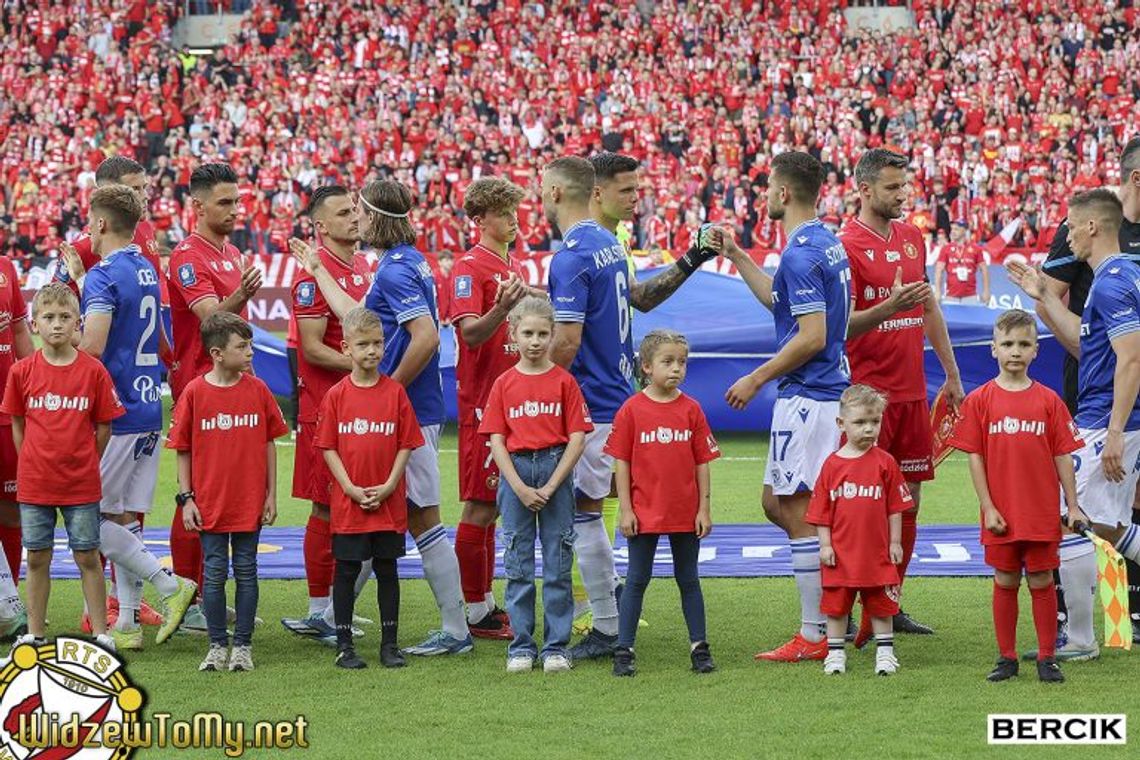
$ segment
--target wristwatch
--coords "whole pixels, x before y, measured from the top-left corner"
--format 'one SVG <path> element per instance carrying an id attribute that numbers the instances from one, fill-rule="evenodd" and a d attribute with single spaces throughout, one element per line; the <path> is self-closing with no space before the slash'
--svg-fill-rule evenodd
<path id="1" fill-rule="evenodd" d="M 184 507 L 187 502 L 195 498 L 195 494 L 193 490 L 177 493 L 175 497 L 176 504 L 179 508 Z"/>

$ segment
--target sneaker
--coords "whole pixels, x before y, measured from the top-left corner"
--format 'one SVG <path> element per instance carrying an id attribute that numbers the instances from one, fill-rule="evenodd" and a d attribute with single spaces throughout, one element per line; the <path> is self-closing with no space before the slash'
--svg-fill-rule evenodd
<path id="1" fill-rule="evenodd" d="M 254 664 L 252 658 L 252 649 L 250 645 L 234 645 L 230 654 L 228 665 L 229 672 L 246 672 L 254 670 Z"/>
<path id="2" fill-rule="evenodd" d="M 144 626 L 161 627 L 165 622 L 165 616 L 156 610 L 144 600 L 141 600 L 139 610 L 139 623 Z"/>
<path id="3" fill-rule="evenodd" d="M 335 661 L 335 665 L 340 668 L 349 669 L 365 669 L 367 665 L 357 654 L 354 648 L 350 646 L 338 650 Z"/>
<path id="4" fill-rule="evenodd" d="M 824 674 L 844 674 L 846 669 L 846 653 L 842 650 L 828 651 L 824 663 Z"/>
<path id="5" fill-rule="evenodd" d="M 495 617 L 493 612 L 489 612 L 483 619 L 473 623 L 469 623 L 469 630 L 471 635 L 480 638 L 490 639 L 509 640 L 514 638 L 514 632 L 510 625 L 504 623 L 499 619 Z"/>
<path id="6" fill-rule="evenodd" d="M 500 622 L 501 624 L 509 627 L 511 623 L 509 615 L 505 610 L 497 606 L 495 606 L 490 613 L 492 617 Z"/>
<path id="7" fill-rule="evenodd" d="M 612 657 L 617 645 L 617 635 L 606 635 L 592 628 L 589 633 L 576 645 L 569 650 L 568 655 L 572 661 L 576 661 Z"/>
<path id="8" fill-rule="evenodd" d="M 90 617 L 88 612 L 84 612 L 81 618 L 80 627 L 82 633 L 89 635 L 93 634 L 93 629 Z M 106 624 L 108 629 L 112 628 L 117 622 L 119 614 L 117 603 L 114 609 L 108 609 L 107 614 L 107 622 Z"/>
<path id="9" fill-rule="evenodd" d="M 1060 683 L 1065 681 L 1063 674 L 1054 658 L 1037 661 L 1037 669 L 1038 677 L 1041 682 L 1045 682 Z"/>
<path id="10" fill-rule="evenodd" d="M 405 654 L 417 656 L 431 656 L 457 654 L 464 654 L 473 651 L 473 640 L 470 634 L 463 639 L 458 639 L 441 630 L 429 631 L 428 637 L 419 644 L 402 649 Z"/>
<path id="11" fill-rule="evenodd" d="M 998 682 L 1006 680 L 1018 675 L 1019 669 L 1018 660 L 1000 657 L 997 662 L 994 668 L 987 676 L 987 680 L 991 682 Z"/>
<path id="12" fill-rule="evenodd" d="M 336 628 L 324 620 L 323 613 L 319 613 L 304 619 L 281 619 L 282 625 L 290 632 L 310 638 L 325 646 L 335 649 L 338 645 Z M 364 631 L 353 626 L 352 631 L 353 638 L 360 638 L 364 636 Z"/>
<path id="13" fill-rule="evenodd" d="M 26 611 L 21 611 L 16 615 L 6 620 L 0 621 L 0 639 L 5 640 L 17 639 L 27 634 L 27 615 Z"/>
<path id="14" fill-rule="evenodd" d="M 896 674 L 899 668 L 899 662 L 896 656 L 891 652 L 880 650 L 876 652 L 875 671 L 877 675 L 886 676 Z"/>
<path id="15" fill-rule="evenodd" d="M 530 672 L 534 666 L 535 658 L 529 655 L 517 655 L 509 658 L 507 662 L 506 669 L 508 673 Z"/>
<path id="16" fill-rule="evenodd" d="M 137 625 L 130 629 L 122 630 L 117 628 L 113 628 L 109 630 L 110 635 L 118 651 L 139 651 L 143 649 L 144 643 L 143 630 L 141 626 Z"/>
<path id="17" fill-rule="evenodd" d="M 237 618 L 236 609 L 231 606 L 226 606 L 226 623 L 227 627 L 235 626 Z M 264 620 L 258 616 L 254 615 L 254 626 L 256 627 L 264 624 Z"/>
<path id="18" fill-rule="evenodd" d="M 1098 658 L 1100 653 L 1099 646 L 1095 643 L 1089 648 L 1080 648 L 1067 641 L 1064 647 L 1058 646 L 1055 650 L 1055 660 L 1059 662 L 1080 662 L 1093 660 Z M 1038 661 L 1038 650 L 1034 649 L 1026 652 L 1021 658 L 1027 661 Z"/>
<path id="19" fill-rule="evenodd" d="M 105 633 L 104 634 L 100 634 L 95 637 L 95 642 L 96 644 L 113 653 L 117 651 L 115 642 L 109 634 Z"/>
<path id="20" fill-rule="evenodd" d="M 572 632 L 574 635 L 585 636 L 593 629 L 593 618 L 592 611 L 587 607 L 586 611 L 575 617 L 572 626 Z"/>
<path id="21" fill-rule="evenodd" d="M 399 648 L 395 643 L 389 643 L 387 644 L 382 644 L 380 650 L 380 660 L 383 666 L 387 668 L 400 668 L 406 665 L 405 657 Z"/>
<path id="22" fill-rule="evenodd" d="M 354 614 L 352 618 L 352 624 L 355 629 L 360 629 L 364 629 L 375 624 L 374 620 L 370 618 Z"/>
<path id="23" fill-rule="evenodd" d="M 206 628 L 205 618 L 199 605 L 192 605 L 197 589 L 195 582 L 179 578 L 177 591 L 163 600 L 165 611 L 164 620 L 155 637 L 156 644 L 161 644 L 177 631 L 185 629 L 186 633 L 199 632 L 204 632 Z"/>
<path id="24" fill-rule="evenodd" d="M 821 661 L 825 660 L 828 654 L 828 645 L 825 638 L 815 643 L 807 641 L 798 631 L 791 640 L 773 650 L 757 653 L 753 659 L 777 662 L 797 662 L 807 660 L 816 660 Z"/>
<path id="25" fill-rule="evenodd" d="M 199 672 L 219 672 L 226 669 L 228 657 L 227 648 L 223 645 L 211 643 L 209 647 L 206 657 L 199 666 Z"/>
<path id="26" fill-rule="evenodd" d="M 192 635 L 201 636 L 208 635 L 208 625 L 203 611 L 200 605 L 194 604 L 189 607 L 184 615 L 182 622 L 174 632 L 184 635 Z"/>
<path id="27" fill-rule="evenodd" d="M 693 671 L 703 674 L 709 673 L 715 670 L 715 665 L 707 642 L 701 642 L 696 647 L 691 650 L 691 666 Z"/>
<path id="28" fill-rule="evenodd" d="M 632 650 L 624 647 L 620 647 L 614 650 L 613 663 L 613 675 L 619 677 L 633 677 L 636 673 L 635 656 Z"/>
<path id="29" fill-rule="evenodd" d="M 553 673 L 569 671 L 572 667 L 571 660 L 565 655 L 557 653 L 547 656 L 543 661 L 543 669 L 545 673 Z"/>
<path id="30" fill-rule="evenodd" d="M 921 635 L 934 635 L 934 629 L 913 619 L 905 611 L 901 610 L 893 616 L 893 628 L 894 632 Z"/>

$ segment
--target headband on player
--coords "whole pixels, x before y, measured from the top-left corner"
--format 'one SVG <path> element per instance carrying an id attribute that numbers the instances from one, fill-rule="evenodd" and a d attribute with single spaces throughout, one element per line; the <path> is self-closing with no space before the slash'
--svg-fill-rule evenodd
<path id="1" fill-rule="evenodd" d="M 374 212 L 382 215 L 394 218 L 408 218 L 408 212 L 400 213 L 395 213 L 384 210 L 375 206 L 367 201 L 361 192 L 358 197 L 361 202 L 369 209 Z"/>

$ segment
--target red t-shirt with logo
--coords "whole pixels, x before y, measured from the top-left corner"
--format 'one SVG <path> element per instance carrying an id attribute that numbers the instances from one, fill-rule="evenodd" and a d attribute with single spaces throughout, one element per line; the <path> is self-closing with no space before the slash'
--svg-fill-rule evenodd
<path id="1" fill-rule="evenodd" d="M 96 448 L 95 424 L 109 422 L 126 413 L 115 392 L 112 379 L 103 364 L 84 352 L 78 352 L 74 362 L 65 366 L 52 365 L 44 359 L 41 350 L 15 363 L 8 374 L 0 413 L 24 418 L 24 437 L 17 464 L 17 500 L 22 503 L 49 506 L 67 506 L 93 503 L 101 500 L 100 458 Z"/>
<path id="2" fill-rule="evenodd" d="M 212 297 L 221 302 L 240 287 L 243 264 L 241 255 L 236 247 L 227 242 L 221 249 L 195 232 L 177 245 L 171 254 L 169 284 L 175 362 L 171 370 L 171 389 L 176 400 L 191 380 L 204 374 L 212 368 L 212 362 L 201 341 L 199 319 L 191 309 L 199 300 Z M 244 306 L 239 315 L 248 318 Z"/>
<path id="3" fill-rule="evenodd" d="M 897 313 L 872 330 L 847 342 L 847 351 L 853 383 L 867 384 L 887 394 L 890 403 L 923 400 L 927 397 L 924 367 L 924 308 L 921 304 L 909 310 Z M 846 250 L 850 266 L 852 292 L 856 311 L 866 310 L 889 298 L 897 270 L 901 268 L 903 284 L 926 280 L 925 262 L 926 258 L 924 237 L 915 226 L 892 220 L 887 239 L 855 218 L 845 224 L 839 236 Z"/>
<path id="4" fill-rule="evenodd" d="M 144 258 L 151 263 L 159 277 L 160 294 L 162 305 L 170 305 L 167 279 L 162 269 L 155 237 L 155 228 L 151 220 L 141 219 L 136 226 L 132 242 L 139 247 Z M 81 260 L 85 271 L 89 271 L 102 259 L 94 253 L 90 234 L 85 234 L 73 243 L 73 247 Z M 61 280 L 66 282 L 78 295 L 78 287 L 67 278 L 60 276 Z M 62 275 L 67 271 L 61 260 L 59 274 Z"/>
<path id="5" fill-rule="evenodd" d="M 522 278 L 523 274 L 517 262 L 504 259 L 484 245 L 476 245 L 457 261 L 452 271 L 452 291 L 450 319 L 456 326 L 458 349 L 456 373 L 460 420 L 461 425 L 477 425 L 493 383 L 502 374 L 518 362 L 518 349 L 510 338 L 508 324 L 505 320 L 485 342 L 477 346 L 468 346 L 460 334 L 459 321 L 468 317 L 479 318 L 488 312 L 494 305 L 499 282 L 505 280 L 513 273 Z"/>
<path id="6" fill-rule="evenodd" d="M 292 289 L 293 321 L 304 319 L 327 319 L 322 343 L 339 353 L 343 334 L 340 320 L 329 306 L 313 277 L 301 269 Z M 308 361 L 298 336 L 297 346 L 299 402 L 298 421 L 308 423 L 316 422 L 321 402 L 328 390 L 345 377 L 344 373 L 318 366 Z M 355 301 L 362 301 L 372 283 L 371 267 L 363 254 L 355 253 L 350 262 L 344 262 L 324 246 L 317 249 L 322 264 L 347 294 Z"/>
<path id="7" fill-rule="evenodd" d="M 9 373 L 16 360 L 13 331 L 13 325 L 27 320 L 27 306 L 19 286 L 19 280 L 11 260 L 4 256 L 0 256 L 0 385 L 5 384 Z M 11 424 L 9 415 L 0 413 L 0 426 Z"/>
<path id="8" fill-rule="evenodd" d="M 588 408 L 576 380 L 564 369 L 556 365 L 541 374 L 533 375 L 521 373 L 516 366 L 505 372 L 495 380 L 490 390 L 479 431 L 482 435 L 503 434 L 507 451 L 536 451 L 567 443 L 571 434 L 577 432 L 589 432 L 594 429 Z"/>
<path id="9" fill-rule="evenodd" d="M 1022 391 L 1007 391 L 992 380 L 968 394 L 961 408 L 961 417 L 946 445 L 963 451 L 982 455 L 991 499 L 1007 525 L 1006 534 L 998 536 L 981 527 L 981 544 L 999 544 L 1017 541 L 1060 541 L 1060 482 L 1056 472 L 1054 457 L 1078 451 L 1084 444 L 1066 406 L 1054 391 L 1036 382 Z M 1094 461 L 1086 466 L 1099 466 Z"/>
<path id="10" fill-rule="evenodd" d="M 387 481 L 398 453 L 401 449 L 414 449 L 424 445 L 424 440 L 411 403 L 403 386 L 382 374 L 377 383 L 369 387 L 357 386 L 348 375 L 330 389 L 321 403 L 314 444 L 316 448 L 336 451 L 351 482 L 361 487 L 379 486 Z M 330 503 L 331 529 L 334 534 L 351 534 L 384 531 L 405 532 L 407 528 L 406 482 L 402 477 L 392 494 L 376 510 L 366 510 L 347 496 L 337 481 L 333 477 Z"/>
<path id="11" fill-rule="evenodd" d="M 244 372 L 235 385 L 222 387 L 211 384 L 204 376 L 193 378 L 185 387 L 174 408 L 166 448 L 191 452 L 191 485 L 202 519 L 203 531 L 216 533 L 251 532 L 260 527 L 267 490 L 267 443 L 289 432 L 276 401 L 264 382 Z"/>
<path id="12" fill-rule="evenodd" d="M 640 533 L 690 533 L 695 531 L 695 519 L 700 505 L 696 467 L 720 457 L 719 448 L 702 410 L 697 402 L 684 394 L 668 402 L 655 401 L 644 393 L 637 393 L 625 402 L 614 417 L 613 425 L 604 450 L 614 458 L 630 463 L 632 509 L 638 520 Z"/>
<path id="13" fill-rule="evenodd" d="M 831 528 L 831 543 L 836 555 L 836 567 L 820 566 L 823 587 L 842 587 L 859 588 L 897 585 L 899 581 L 898 570 L 889 557 L 889 516 L 903 512 L 914 506 L 912 496 L 896 461 L 883 450 L 874 445 L 859 457 L 845 458 L 834 452 L 826 459 L 816 483 L 805 519 L 809 524 L 827 526 Z"/>
<path id="14" fill-rule="evenodd" d="M 978 295 L 976 285 L 976 275 L 978 268 L 985 263 L 983 250 L 979 246 L 953 243 L 947 243 L 940 252 L 938 259 L 946 268 L 946 295 L 955 298 L 964 298 Z"/>

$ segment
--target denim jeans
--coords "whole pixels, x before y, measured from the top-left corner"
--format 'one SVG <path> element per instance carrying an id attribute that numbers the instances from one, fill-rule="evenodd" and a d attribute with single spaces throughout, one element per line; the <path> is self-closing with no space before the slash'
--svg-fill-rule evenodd
<path id="1" fill-rule="evenodd" d="M 234 646 L 249 646 L 251 641 L 259 595 L 257 572 L 257 552 L 260 530 L 249 532 L 227 533 L 202 532 L 200 536 L 203 553 L 204 573 L 202 596 L 202 608 L 207 621 L 209 639 L 211 643 L 225 646 L 229 643 L 226 622 L 226 596 L 225 587 L 231 560 L 235 582 L 235 603 L 236 617 L 233 640 Z"/>
<path id="2" fill-rule="evenodd" d="M 505 602 L 515 633 L 507 651 L 508 656 L 537 656 L 537 646 L 534 639 L 536 590 L 534 550 L 536 535 L 541 545 L 543 573 L 543 605 L 544 611 L 542 659 L 554 654 L 563 654 L 571 636 L 574 608 L 571 579 L 573 555 L 575 499 L 569 476 L 558 488 L 544 507 L 536 513 L 524 507 L 504 477 L 500 479 L 496 501 L 502 517 L 505 570 L 507 581 Z M 556 468 L 565 450 L 564 445 L 533 452 L 511 454 L 515 469 L 524 483 L 535 488 L 545 485 Z"/>
<path id="3" fill-rule="evenodd" d="M 628 539 L 628 564 L 625 585 L 620 604 L 618 647 L 633 648 L 641 612 L 644 595 L 652 574 L 653 563 L 660 534 L 640 534 Z M 680 591 L 682 609 L 689 633 L 690 643 L 706 641 L 705 611 L 698 570 L 699 550 L 699 540 L 695 533 L 672 533 L 667 535 L 670 541 L 675 579 Z"/>
<path id="4" fill-rule="evenodd" d="M 99 531 L 100 519 L 99 502 L 58 507 L 20 503 L 20 515 L 23 547 L 30 551 L 37 550 L 51 550 L 54 546 L 54 529 L 58 521 L 57 512 L 62 516 L 68 537 L 69 547 L 72 551 L 89 551 L 98 549 L 100 544 Z M 17 567 L 13 572 L 13 578 L 19 572 Z"/>

